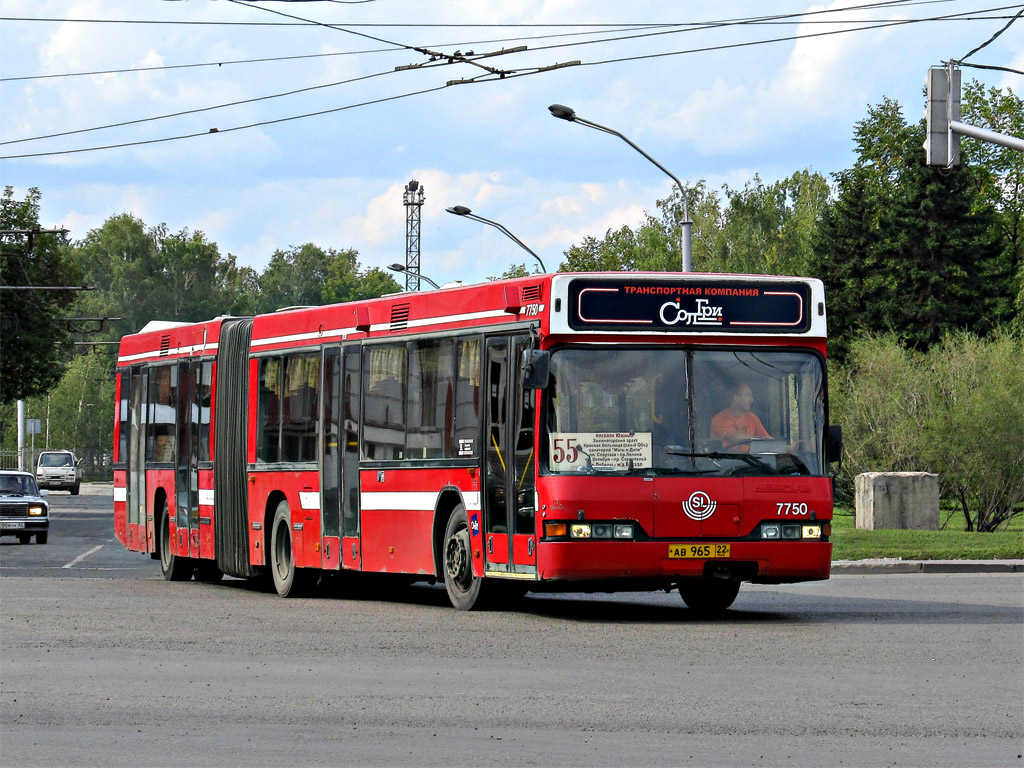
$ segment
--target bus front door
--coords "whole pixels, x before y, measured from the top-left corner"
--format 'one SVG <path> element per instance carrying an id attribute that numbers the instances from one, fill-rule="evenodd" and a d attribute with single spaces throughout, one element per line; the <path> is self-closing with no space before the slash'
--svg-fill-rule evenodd
<path id="1" fill-rule="evenodd" d="M 156 549 L 152 532 L 153 528 L 152 514 L 147 524 L 147 510 L 145 465 L 146 427 L 146 393 L 148 389 L 148 374 L 137 368 L 131 371 L 129 390 L 129 434 L 127 464 L 127 481 L 126 498 L 128 550 L 152 552 Z"/>
<path id="2" fill-rule="evenodd" d="M 522 352 L 529 344 L 529 337 L 523 335 L 488 337 L 486 348 L 486 454 L 483 502 L 485 527 L 485 573 L 489 575 L 531 580 L 536 578 L 536 530 L 534 490 L 535 459 L 533 445 L 535 390 L 523 390 L 520 372 Z"/>
<path id="3" fill-rule="evenodd" d="M 183 530 L 187 530 L 188 557 L 200 558 L 200 534 L 198 466 L 198 451 L 200 412 L 200 405 L 198 401 L 201 367 L 198 361 L 179 362 L 178 382 L 179 380 L 176 448 L 175 517 L 179 540 Z M 185 555 L 184 550 L 179 550 L 181 555 Z"/>

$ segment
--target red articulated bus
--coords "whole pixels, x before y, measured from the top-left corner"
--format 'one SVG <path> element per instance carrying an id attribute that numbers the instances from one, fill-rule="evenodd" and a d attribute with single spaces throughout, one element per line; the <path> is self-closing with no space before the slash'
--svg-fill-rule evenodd
<path id="1" fill-rule="evenodd" d="M 444 581 L 453 606 L 467 610 L 530 591 L 679 590 L 687 606 L 713 612 L 731 606 L 741 582 L 780 583 L 829 578 L 831 558 L 832 485 L 827 469 L 840 450 L 841 432 L 827 425 L 825 305 L 818 280 L 783 277 L 656 273 L 582 273 L 543 275 L 319 307 L 293 308 L 251 318 L 223 317 L 195 324 L 154 323 L 120 341 L 116 396 L 114 511 L 116 536 L 128 549 L 151 554 L 168 580 L 271 577 L 280 596 L 295 596 L 325 573 L 401 574 L 408 580 Z"/>

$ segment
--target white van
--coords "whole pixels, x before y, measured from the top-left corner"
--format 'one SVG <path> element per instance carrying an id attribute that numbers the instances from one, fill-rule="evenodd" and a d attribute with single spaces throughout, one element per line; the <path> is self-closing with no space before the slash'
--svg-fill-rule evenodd
<path id="1" fill-rule="evenodd" d="M 51 489 L 68 490 L 73 495 L 78 495 L 82 477 L 81 460 L 77 459 L 72 451 L 44 451 L 38 455 L 36 470 L 36 481 L 40 489 Z"/>

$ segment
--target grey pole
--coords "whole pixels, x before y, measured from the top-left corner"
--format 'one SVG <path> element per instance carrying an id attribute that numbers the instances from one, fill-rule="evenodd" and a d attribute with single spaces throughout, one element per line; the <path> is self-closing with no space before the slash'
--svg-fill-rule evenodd
<path id="1" fill-rule="evenodd" d="M 496 228 L 533 256 L 538 262 L 541 268 L 542 273 L 547 273 L 546 267 L 540 257 L 504 226 L 497 222 L 485 218 L 473 213 L 470 209 L 464 206 L 459 205 L 446 208 L 446 211 L 452 214 L 490 225 Z"/>
<path id="2" fill-rule="evenodd" d="M 575 122 L 618 137 L 624 141 L 673 180 L 679 189 L 681 194 L 684 210 L 681 225 L 682 272 L 692 272 L 691 229 L 692 222 L 688 213 L 688 204 L 684 186 L 679 179 L 622 133 L 607 127 L 579 117 L 572 109 L 563 105 L 553 104 L 548 109 L 554 117 L 571 122 Z"/>

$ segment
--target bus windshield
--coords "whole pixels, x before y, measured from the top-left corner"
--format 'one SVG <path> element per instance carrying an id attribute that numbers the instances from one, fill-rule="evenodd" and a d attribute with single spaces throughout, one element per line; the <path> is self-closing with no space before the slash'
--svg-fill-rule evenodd
<path id="1" fill-rule="evenodd" d="M 802 351 L 755 349 L 737 350 L 700 350 L 662 347 L 634 348 L 569 347 L 552 352 L 550 381 L 545 394 L 544 471 L 554 474 L 624 474 L 718 476 L 769 475 L 824 475 L 823 439 L 825 419 L 823 360 L 817 354 Z"/>

